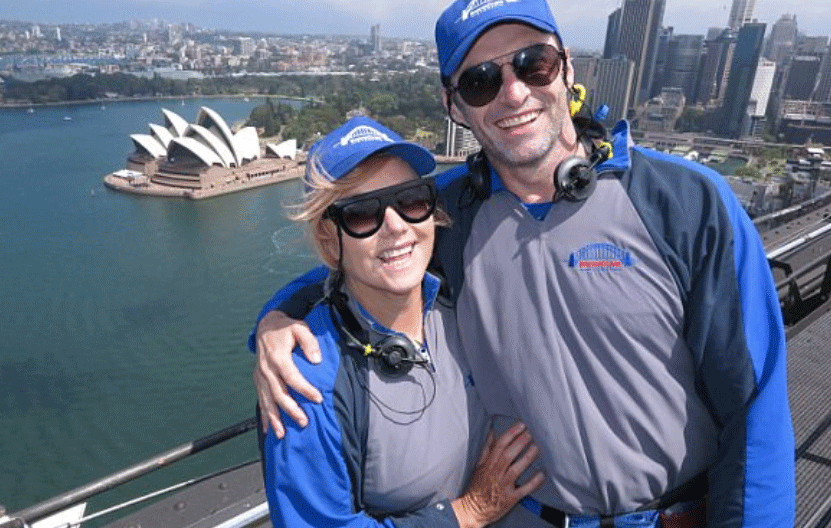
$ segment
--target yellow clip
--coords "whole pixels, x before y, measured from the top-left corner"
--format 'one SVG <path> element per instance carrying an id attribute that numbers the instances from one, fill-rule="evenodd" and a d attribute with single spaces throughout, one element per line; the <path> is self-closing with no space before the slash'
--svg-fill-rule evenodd
<path id="1" fill-rule="evenodd" d="M 371 344 L 365 344 L 364 347 L 364 355 L 367 356 L 373 353 L 373 348 Z"/>
<path id="2" fill-rule="evenodd" d="M 569 103 L 569 110 L 572 117 L 576 115 L 580 110 L 585 100 L 586 94 L 586 89 L 583 85 L 579 84 L 574 84 L 571 89 L 572 93 L 572 97 Z"/>
<path id="3" fill-rule="evenodd" d="M 606 149 L 607 154 L 605 157 L 604 161 L 613 157 L 613 148 L 612 144 L 606 141 L 602 141 L 598 146 L 598 149 Z"/>

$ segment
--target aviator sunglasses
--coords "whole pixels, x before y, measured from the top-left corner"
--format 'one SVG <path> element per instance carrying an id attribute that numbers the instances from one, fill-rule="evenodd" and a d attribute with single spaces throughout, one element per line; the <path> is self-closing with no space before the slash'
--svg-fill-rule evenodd
<path id="1" fill-rule="evenodd" d="M 559 71 L 561 63 L 566 60 L 565 53 L 549 44 L 537 44 L 494 58 L 499 59 L 514 54 L 510 62 L 518 79 L 530 86 L 541 87 L 551 84 Z M 449 87 L 450 93 L 457 92 L 465 103 L 473 107 L 481 107 L 491 102 L 498 94 L 502 85 L 502 67 L 507 61 L 498 62 L 491 60 L 471 67 L 462 72 L 455 87 Z"/>
<path id="2" fill-rule="evenodd" d="M 432 179 L 417 179 L 411 181 L 343 199 L 336 202 L 327 208 L 324 217 L 331 219 L 353 238 L 367 238 L 376 233 L 383 225 L 386 208 L 391 207 L 408 223 L 419 223 L 425 221 L 435 210 L 437 195 L 435 183 Z"/>

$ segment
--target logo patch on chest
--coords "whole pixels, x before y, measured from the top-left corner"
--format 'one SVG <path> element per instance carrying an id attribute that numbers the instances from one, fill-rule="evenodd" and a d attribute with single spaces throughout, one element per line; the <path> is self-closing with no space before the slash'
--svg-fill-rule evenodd
<path id="1" fill-rule="evenodd" d="M 635 265 L 635 260 L 630 251 L 621 248 L 609 243 L 591 243 L 577 250 L 569 255 L 568 264 L 569 267 L 585 271 L 600 271 L 604 272 L 613 271 L 618 271 L 631 266 Z"/>

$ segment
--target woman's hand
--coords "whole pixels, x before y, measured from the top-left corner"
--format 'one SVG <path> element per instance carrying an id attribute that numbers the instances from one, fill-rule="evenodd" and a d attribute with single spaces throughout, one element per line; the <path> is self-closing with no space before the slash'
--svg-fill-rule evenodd
<path id="1" fill-rule="evenodd" d="M 541 471 L 534 474 L 527 482 L 518 486 L 516 481 L 522 473 L 537 458 L 539 451 L 522 422 L 517 422 L 498 439 L 494 439 L 493 431 L 490 433 L 466 491 L 462 496 L 451 503 L 461 528 L 479 528 L 494 522 L 503 516 L 524 497 L 535 490 L 544 483 L 545 477 Z"/>
<path id="2" fill-rule="evenodd" d="M 271 311 L 262 318 L 257 327 L 256 340 L 256 363 L 253 376 L 262 417 L 264 431 L 270 423 L 277 438 L 283 438 L 285 430 L 279 414 L 278 407 L 303 428 L 308 424 L 308 418 L 294 399 L 289 393 L 288 388 L 292 388 L 299 394 L 311 401 L 318 403 L 322 402 L 322 394 L 304 378 L 295 365 L 292 353 L 295 346 L 300 346 L 308 360 L 313 363 L 320 363 L 320 350 L 316 339 L 304 322 L 292 319 L 278 311 Z"/>

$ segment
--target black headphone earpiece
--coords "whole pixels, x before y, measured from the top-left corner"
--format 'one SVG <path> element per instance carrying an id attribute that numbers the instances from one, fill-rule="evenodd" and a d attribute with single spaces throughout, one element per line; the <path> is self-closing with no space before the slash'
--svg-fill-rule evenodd
<path id="1" fill-rule="evenodd" d="M 415 364 L 427 364 L 427 359 L 422 357 L 413 341 L 402 335 L 392 335 L 386 336 L 376 343 L 371 343 L 365 336 L 365 332 L 351 311 L 346 305 L 346 296 L 341 292 L 333 292 L 329 297 L 330 307 L 336 312 L 339 317 L 332 316 L 333 321 L 348 347 L 359 352 L 363 356 L 373 357 L 378 359 L 379 370 L 388 376 L 393 377 L 403 376 L 409 372 Z"/>
<path id="2" fill-rule="evenodd" d="M 610 158 L 612 154 L 612 145 L 604 140 L 597 146 L 592 145 L 592 152 L 589 158 L 578 156 L 572 156 L 562 161 L 558 166 L 554 176 L 555 190 L 554 201 L 562 197 L 570 201 L 579 201 L 587 199 L 596 188 L 598 175 L 595 167 L 600 163 Z"/>
<path id="3" fill-rule="evenodd" d="M 381 370 L 386 374 L 393 377 L 401 376 L 409 372 L 415 364 L 427 363 L 418 353 L 415 345 L 410 339 L 405 336 L 399 335 L 391 335 L 374 344 L 359 344 L 366 355 L 377 358 L 379 362 Z"/>
<path id="4" fill-rule="evenodd" d="M 480 150 L 467 156 L 466 161 L 467 174 L 465 178 L 465 185 L 457 200 L 457 206 L 461 209 L 469 207 L 476 201 L 484 201 L 489 197 L 491 192 L 490 169 L 484 151 Z"/>
<path id="5" fill-rule="evenodd" d="M 490 194 L 490 171 L 486 157 L 483 151 L 479 150 L 478 152 L 469 155 L 466 159 L 466 163 L 468 170 L 472 189 L 476 197 L 481 200 L 487 199 Z"/>
<path id="6" fill-rule="evenodd" d="M 591 163 L 587 158 L 580 156 L 571 156 L 560 163 L 557 168 L 555 174 L 555 191 L 554 200 L 563 197 L 570 201 L 579 201 L 587 199 L 595 189 L 597 182 L 597 173 Z"/>

